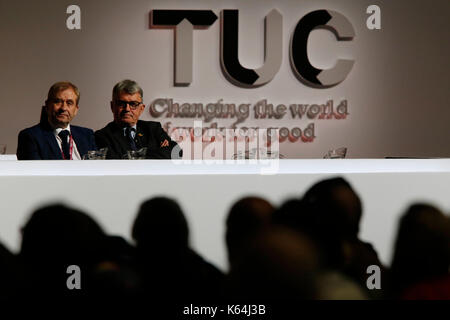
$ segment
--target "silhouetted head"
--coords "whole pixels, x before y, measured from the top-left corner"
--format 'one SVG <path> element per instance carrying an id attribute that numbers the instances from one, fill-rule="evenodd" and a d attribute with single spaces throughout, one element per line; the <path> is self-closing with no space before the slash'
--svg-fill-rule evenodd
<path id="1" fill-rule="evenodd" d="M 66 262 L 74 264 L 78 261 L 82 263 L 91 261 L 98 252 L 97 245 L 103 241 L 105 235 L 102 229 L 93 219 L 83 212 L 61 205 L 51 205 L 39 209 L 33 213 L 29 220 L 23 228 L 22 243 L 20 255 L 27 261 L 31 261 L 44 264 L 49 261 L 55 261 Z"/>
<path id="2" fill-rule="evenodd" d="M 156 250 L 185 250 L 188 246 L 188 238 L 189 234 L 187 221 L 180 207 L 177 202 L 171 199 L 163 197 L 156 197 L 142 203 L 132 228 L 132 236 L 136 243 L 138 248 L 144 248 Z"/>
<path id="3" fill-rule="evenodd" d="M 397 236 L 394 248 L 394 253 L 391 267 L 393 279 L 397 284 L 400 289 L 419 281 L 437 276 L 448 274 L 450 263 L 450 219 L 443 214 L 438 208 L 425 204 L 413 204 L 403 215 L 400 220 Z"/>
<path id="4" fill-rule="evenodd" d="M 231 294 L 234 298 L 267 299 L 313 299 L 315 295 L 315 276 L 318 269 L 318 263 L 315 248 L 308 238 L 299 233 L 283 227 L 275 227 L 257 232 L 253 238 L 248 241 L 240 261 L 230 272 L 230 288 Z"/>
<path id="5" fill-rule="evenodd" d="M 267 201 L 258 197 L 245 197 L 236 202 L 231 208 L 226 221 L 226 242 L 228 250 L 230 263 L 232 265 L 239 254 L 238 253 L 246 241 L 262 229 L 267 228 L 271 223 L 274 207 Z"/>
<path id="6" fill-rule="evenodd" d="M 349 239 L 357 238 L 359 230 L 359 225 L 362 213 L 362 207 L 360 199 L 348 182 L 342 178 L 338 177 L 321 181 L 312 186 L 303 196 L 304 205 L 314 212 L 317 217 L 315 220 L 318 225 L 322 225 L 324 228 L 336 230 L 340 236 Z"/>
<path id="7" fill-rule="evenodd" d="M 297 231 L 303 232 L 307 232 L 311 225 L 311 217 L 305 209 L 302 201 L 298 199 L 288 199 L 274 212 L 273 219 L 274 224 L 281 225 L 288 227 Z"/>
<path id="8" fill-rule="evenodd" d="M 97 223 L 85 213 L 62 205 L 52 205 L 41 208 L 34 212 L 22 230 L 23 231 L 20 258 L 26 269 L 25 277 L 27 284 L 27 290 L 23 294 L 31 294 L 34 299 L 50 295 L 56 297 L 70 295 L 84 295 L 91 291 L 91 284 L 90 277 L 92 269 L 99 259 L 105 234 Z M 70 266 L 75 266 L 81 270 L 81 286 L 84 290 L 68 290 L 66 283 L 68 276 L 68 271 Z"/>
<path id="9" fill-rule="evenodd" d="M 298 230 L 307 234 L 317 245 L 321 254 L 321 261 L 324 266 L 331 268 L 341 268 L 345 262 L 344 247 L 344 242 L 356 240 L 359 229 L 359 224 L 361 216 L 361 201 L 347 181 L 342 178 L 333 178 L 331 179 L 323 180 L 313 185 L 304 195 L 300 202 L 295 204 L 291 205 L 290 211 L 291 219 Z M 299 212 L 295 213 L 295 207 L 301 208 Z"/>

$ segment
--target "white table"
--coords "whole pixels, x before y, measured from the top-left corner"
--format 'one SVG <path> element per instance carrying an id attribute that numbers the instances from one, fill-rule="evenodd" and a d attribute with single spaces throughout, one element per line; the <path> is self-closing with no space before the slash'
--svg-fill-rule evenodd
<path id="1" fill-rule="evenodd" d="M 14 154 L 6 154 L 4 155 L 0 154 L 0 162 L 1 160 L 12 161 L 17 160 L 17 156 Z"/>
<path id="2" fill-rule="evenodd" d="M 130 238 L 130 230 L 140 203 L 153 196 L 164 195 L 178 200 L 187 216 L 191 232 L 190 238 L 192 246 L 206 258 L 223 269 L 227 268 L 225 249 L 223 239 L 226 214 L 233 202 L 243 196 L 256 195 L 264 197 L 277 205 L 288 198 L 301 195 L 314 183 L 322 179 L 342 175 L 351 183 L 362 198 L 364 211 L 361 226 L 361 237 L 373 243 L 383 262 L 389 263 L 399 215 L 414 201 L 428 201 L 449 212 L 450 206 L 450 159 L 404 160 L 373 159 L 322 159 L 317 160 L 283 160 L 260 163 L 231 161 L 209 164 L 148 160 L 64 161 L 0 161 L 0 240 L 14 252 L 20 248 L 20 228 L 27 220 L 31 212 L 41 205 L 61 201 L 86 211 L 94 217 L 108 232 Z"/>

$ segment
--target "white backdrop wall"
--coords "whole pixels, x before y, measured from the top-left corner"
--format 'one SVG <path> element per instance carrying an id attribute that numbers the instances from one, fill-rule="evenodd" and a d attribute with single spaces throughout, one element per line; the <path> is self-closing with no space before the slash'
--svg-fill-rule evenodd
<path id="1" fill-rule="evenodd" d="M 144 90 L 144 101 L 148 104 L 157 98 L 171 98 L 179 102 L 216 102 L 220 99 L 230 103 L 255 103 L 264 98 L 274 104 L 324 104 L 329 98 L 336 102 L 347 99 L 349 115 L 345 120 L 314 120 L 316 139 L 311 143 L 281 143 L 281 153 L 290 158 L 321 158 L 328 149 L 344 146 L 348 147 L 348 158 L 379 158 L 387 156 L 450 157 L 450 136 L 448 122 L 450 115 L 449 67 L 450 45 L 448 40 L 450 23 L 450 2 L 446 0 L 425 1 L 421 0 L 374 1 L 364 0 L 279 0 L 216 1 L 212 0 L 114 0 L 76 0 L 81 9 L 81 30 L 67 30 L 66 25 L 66 9 L 73 1 L 43 0 L 39 1 L 25 0 L 12 1 L 0 0 L 1 71 L 0 76 L 0 143 L 8 143 L 8 153 L 16 153 L 18 131 L 37 123 L 49 86 L 56 81 L 69 80 L 81 89 L 80 111 L 73 124 L 99 129 L 112 119 L 109 103 L 113 84 L 128 77 L 139 82 Z M 239 9 L 239 59 L 246 68 L 256 68 L 264 63 L 263 17 L 274 7 L 283 15 L 283 60 L 280 71 L 270 83 L 257 89 L 245 89 L 235 86 L 226 80 L 220 69 L 220 24 L 218 20 L 207 30 L 194 31 L 194 77 L 190 87 L 173 87 L 173 31 L 149 29 L 149 12 L 153 9 L 211 9 L 218 15 L 222 9 Z M 310 88 L 299 82 L 292 72 L 289 62 L 289 44 L 291 35 L 299 19 L 307 13 L 319 9 L 335 10 L 346 16 L 355 28 L 356 36 L 353 42 L 337 42 L 330 32 L 323 30 L 312 31 L 309 41 L 308 53 L 313 64 L 322 68 L 330 68 L 337 58 L 355 59 L 355 65 L 346 80 L 333 88 L 321 89 Z M 278 126 L 305 128 L 310 121 L 290 119 L 288 115 L 283 119 L 247 120 L 244 125 L 266 127 Z M 366 9 L 372 3 L 381 7 L 381 30 L 368 30 Z M 176 126 L 193 126 L 192 119 L 159 118 L 162 123 L 169 121 Z M 152 120 L 147 108 L 142 119 Z M 218 121 L 224 125 L 230 125 L 232 121 Z"/>

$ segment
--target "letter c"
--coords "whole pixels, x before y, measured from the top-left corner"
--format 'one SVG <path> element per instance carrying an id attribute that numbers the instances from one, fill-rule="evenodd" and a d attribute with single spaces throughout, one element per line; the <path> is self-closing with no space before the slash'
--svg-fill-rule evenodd
<path id="1" fill-rule="evenodd" d="M 149 112 L 151 116 L 157 118 L 163 115 L 167 110 L 167 99 L 156 99 L 150 104 L 149 108 Z M 163 107 L 161 111 L 158 111 L 158 110 L 157 106 L 161 106 Z"/>
<path id="2" fill-rule="evenodd" d="M 321 28 L 329 30 L 334 33 L 338 41 L 348 41 L 353 39 L 355 35 L 354 28 L 348 19 L 340 13 L 329 10 L 319 10 L 308 13 L 298 23 L 291 39 L 290 52 L 290 60 L 292 69 L 299 80 L 310 87 L 323 88 L 328 88 L 336 85 L 345 80 L 345 79 L 352 69 L 354 62 L 353 60 L 347 60 L 339 59 L 333 68 L 326 70 L 317 69 L 311 65 L 307 55 L 307 46 L 308 38 L 312 30 Z"/>

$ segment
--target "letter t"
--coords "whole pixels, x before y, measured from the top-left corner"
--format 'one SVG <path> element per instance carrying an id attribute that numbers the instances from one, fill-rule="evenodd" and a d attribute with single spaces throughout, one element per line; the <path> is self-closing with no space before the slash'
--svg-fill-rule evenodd
<path id="1" fill-rule="evenodd" d="M 150 13 L 150 29 L 174 29 L 174 60 L 175 64 L 174 69 L 174 86 L 188 86 L 192 83 L 193 57 L 193 29 L 207 29 L 218 19 L 213 11 L 209 10 L 152 10 Z"/>

